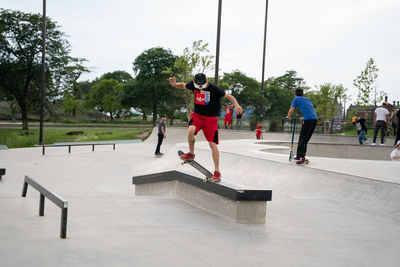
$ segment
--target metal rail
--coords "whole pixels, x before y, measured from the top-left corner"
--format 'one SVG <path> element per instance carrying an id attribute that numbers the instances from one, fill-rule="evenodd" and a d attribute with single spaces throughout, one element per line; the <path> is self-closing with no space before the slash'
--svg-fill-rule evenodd
<path id="1" fill-rule="evenodd" d="M 115 143 L 83 143 L 81 144 L 56 144 L 42 145 L 38 145 L 42 147 L 42 155 L 45 155 L 45 148 L 48 147 L 63 147 L 68 146 L 68 153 L 71 153 L 71 147 L 74 146 L 92 146 L 92 153 L 94 150 L 95 145 L 113 145 L 113 150 L 115 150 Z"/>
<path id="2" fill-rule="evenodd" d="M 60 234 L 60 238 L 64 239 L 66 238 L 67 226 L 68 201 L 63 200 L 62 198 L 48 190 L 31 178 L 25 175 L 23 188 L 22 193 L 22 197 L 26 197 L 28 187 L 28 183 L 32 187 L 39 191 L 40 195 L 39 212 L 39 216 L 44 216 L 44 212 L 45 196 L 61 209 L 61 219 Z"/>

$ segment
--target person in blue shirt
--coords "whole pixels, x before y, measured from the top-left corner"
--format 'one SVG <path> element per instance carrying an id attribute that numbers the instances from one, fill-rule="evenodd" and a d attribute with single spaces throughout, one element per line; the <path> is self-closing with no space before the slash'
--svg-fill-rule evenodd
<path id="1" fill-rule="evenodd" d="M 286 119 L 290 120 L 293 113 L 296 107 L 298 107 L 303 117 L 299 118 L 304 121 L 303 122 L 300 133 L 300 136 L 298 142 L 296 161 L 297 164 L 301 164 L 305 162 L 305 157 L 307 149 L 307 145 L 316 127 L 318 117 L 315 111 L 311 100 L 303 96 L 303 89 L 295 89 L 295 97 L 292 102 L 286 118 Z"/>

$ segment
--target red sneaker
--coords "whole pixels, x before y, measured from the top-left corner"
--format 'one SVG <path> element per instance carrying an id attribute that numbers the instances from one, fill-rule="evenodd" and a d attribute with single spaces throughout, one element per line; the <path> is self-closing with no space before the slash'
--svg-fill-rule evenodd
<path id="1" fill-rule="evenodd" d="M 181 159 L 185 161 L 192 160 L 194 160 L 195 156 L 195 154 L 193 154 L 190 152 L 189 152 L 185 154 L 180 156 Z"/>
<path id="2" fill-rule="evenodd" d="M 305 161 L 305 158 L 298 158 L 300 159 L 296 160 L 296 164 L 301 164 L 305 163 L 306 159 Z"/>
<path id="3" fill-rule="evenodd" d="M 211 181 L 215 182 L 219 182 L 221 179 L 220 180 L 221 176 L 221 173 L 218 171 L 214 171 L 214 175 L 211 177 Z"/>

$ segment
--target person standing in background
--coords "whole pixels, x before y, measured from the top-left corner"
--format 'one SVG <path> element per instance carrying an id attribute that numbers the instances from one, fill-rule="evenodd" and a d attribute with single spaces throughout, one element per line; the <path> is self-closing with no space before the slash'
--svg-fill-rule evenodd
<path id="1" fill-rule="evenodd" d="M 379 107 L 375 110 L 374 115 L 374 130 L 373 143 L 370 145 L 376 145 L 377 133 L 378 135 L 379 129 L 381 132 L 381 146 L 384 146 L 384 140 L 388 123 L 389 112 L 387 108 L 387 103 L 383 102 L 381 107 Z"/>
<path id="2" fill-rule="evenodd" d="M 395 149 L 392 151 L 390 156 L 391 156 L 392 161 L 400 161 L 400 142 L 399 140 L 396 144 L 396 149 Z"/>
<path id="3" fill-rule="evenodd" d="M 224 123 L 225 129 L 231 129 L 232 131 L 232 122 L 233 112 L 233 108 L 232 104 L 227 104 L 229 105 L 225 108 L 226 114 L 224 118 Z"/>
<path id="4" fill-rule="evenodd" d="M 398 108 L 395 115 L 395 119 L 397 127 L 397 131 L 395 141 L 395 145 L 397 145 L 397 142 L 400 141 L 400 112 Z"/>
<path id="5" fill-rule="evenodd" d="M 240 114 L 236 113 L 236 130 L 242 130 L 242 123 L 243 113 Z"/>
<path id="6" fill-rule="evenodd" d="M 160 157 L 164 155 L 164 154 L 160 152 L 160 148 L 164 138 L 166 138 L 166 126 L 167 116 L 165 115 L 163 115 L 161 121 L 159 122 L 158 129 L 158 141 L 156 149 L 155 154 L 156 157 Z"/>
<path id="7" fill-rule="evenodd" d="M 359 144 L 362 145 L 364 144 L 365 143 L 363 142 L 368 140 L 365 135 L 367 134 L 367 128 L 365 124 L 366 120 L 364 119 L 369 117 L 368 116 L 368 113 L 366 113 L 364 114 L 365 118 L 360 117 L 357 117 L 356 121 L 356 125 L 358 133 L 358 136 Z"/>
<path id="8" fill-rule="evenodd" d="M 262 132 L 262 122 L 260 122 L 262 121 L 258 122 L 256 129 L 256 136 L 257 140 L 261 140 L 260 139 Z"/>

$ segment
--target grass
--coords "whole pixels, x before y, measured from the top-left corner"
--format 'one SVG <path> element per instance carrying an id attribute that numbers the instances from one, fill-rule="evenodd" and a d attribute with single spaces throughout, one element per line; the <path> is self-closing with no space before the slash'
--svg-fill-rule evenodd
<path id="1" fill-rule="evenodd" d="M 152 127 L 152 123 L 141 123 L 143 124 L 135 123 L 114 123 L 108 122 L 104 123 L 100 122 L 96 123 L 72 123 L 62 122 L 58 123 L 46 122 L 44 123 L 45 127 L 82 127 L 86 128 L 101 127 L 106 127 L 104 128 L 110 127 L 115 128 L 113 127 L 122 128 L 132 127 L 137 128 L 145 128 Z M 22 129 L 22 124 L 21 122 L 13 123 L 7 122 L 0 124 L 4 127 L 12 127 L 21 126 Z M 28 123 L 29 127 L 37 127 L 39 126 L 39 122 L 30 122 Z"/>
<path id="2" fill-rule="evenodd" d="M 143 140 L 146 139 L 151 132 L 151 129 L 77 129 L 51 129 L 45 128 L 43 135 L 43 144 L 50 144 L 56 142 L 79 142 L 98 141 L 121 140 L 139 139 Z M 5 145 L 9 148 L 13 148 L 32 147 L 38 143 L 39 137 L 39 129 L 32 129 L 28 131 L 19 129 L 0 128 L 0 145 Z M 85 133 L 81 135 L 67 135 L 67 133 L 73 131 L 82 131 Z"/>

